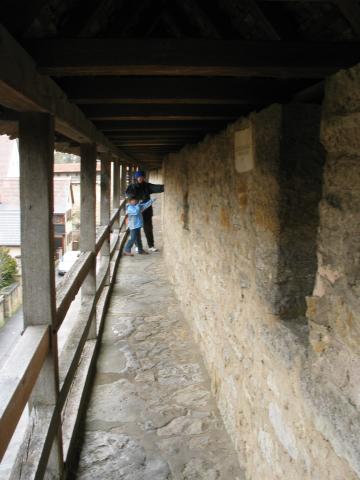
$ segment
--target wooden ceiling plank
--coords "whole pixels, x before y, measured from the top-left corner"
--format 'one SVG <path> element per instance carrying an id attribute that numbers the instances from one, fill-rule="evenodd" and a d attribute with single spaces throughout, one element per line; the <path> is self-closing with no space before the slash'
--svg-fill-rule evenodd
<path id="1" fill-rule="evenodd" d="M 145 10 L 151 8 L 152 0 L 143 0 L 141 1 L 137 0 L 134 4 L 135 7 L 132 14 L 131 18 L 128 18 L 125 25 L 122 26 L 121 31 L 121 36 L 126 36 L 134 30 L 139 22 L 144 18 L 144 14 Z"/>
<path id="2" fill-rule="evenodd" d="M 6 24 L 12 34 L 19 34 L 20 36 L 24 36 L 41 11 L 48 2 L 48 0 L 26 0 L 16 1 L 12 0 L 4 4 L 6 5 L 1 5 L 2 23 Z"/>
<path id="3" fill-rule="evenodd" d="M 78 33 L 78 37 L 88 37 L 93 35 L 97 33 L 100 28 L 101 23 L 108 21 L 111 12 L 114 8 L 114 0 L 101 0 L 96 7 L 85 20 Z M 117 5 L 118 7 L 119 0 L 117 0 Z"/>
<path id="4" fill-rule="evenodd" d="M 183 9 L 189 19 L 189 21 L 195 24 L 205 38 L 214 38 L 218 39 L 223 38 L 218 28 L 210 18 L 205 10 L 201 8 L 196 0 L 177 0 L 176 2 L 179 7 Z"/>
<path id="5" fill-rule="evenodd" d="M 267 36 L 268 39 L 272 41 L 278 41 L 282 39 L 274 27 L 271 23 L 267 18 L 255 0 L 242 0 L 243 5 L 247 5 L 248 9 L 255 20 L 259 22 Z"/>
<path id="6" fill-rule="evenodd" d="M 348 22 L 352 28 L 356 36 L 360 37 L 360 8 L 359 3 L 355 0 L 335 0 L 335 2 L 342 14 Z"/>
<path id="7" fill-rule="evenodd" d="M 222 76 L 249 77 L 254 76 L 284 78 L 315 78 L 319 79 L 340 69 L 355 65 L 360 59 L 360 42 L 323 42 L 319 43 L 267 42 L 248 42 L 220 40 L 158 39 L 53 39 L 30 41 L 26 46 L 37 62 L 41 72 L 55 76 L 123 75 L 196 76 Z"/>

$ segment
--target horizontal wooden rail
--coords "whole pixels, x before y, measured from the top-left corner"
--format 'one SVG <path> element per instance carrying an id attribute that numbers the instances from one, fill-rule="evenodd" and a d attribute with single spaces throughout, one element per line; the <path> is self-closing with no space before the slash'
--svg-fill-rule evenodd
<path id="1" fill-rule="evenodd" d="M 114 235 L 114 237 L 111 242 L 110 249 L 110 258 L 111 260 L 115 252 L 118 247 L 120 238 L 120 233 L 118 230 Z"/>
<path id="2" fill-rule="evenodd" d="M 105 242 L 109 235 L 110 231 L 110 225 L 108 224 L 109 225 L 101 226 L 99 227 L 97 232 L 96 243 L 95 253 L 97 254 L 99 253 L 104 242 Z"/>
<path id="3" fill-rule="evenodd" d="M 119 230 L 121 231 L 123 227 L 125 224 L 126 220 L 126 216 L 124 216 L 121 221 L 120 224 Z"/>
<path id="4" fill-rule="evenodd" d="M 95 297 L 97 302 L 100 297 L 105 285 L 107 277 L 110 267 L 108 264 L 104 263 L 100 267 L 99 271 L 97 272 L 96 279 L 96 293 Z"/>
<path id="5" fill-rule="evenodd" d="M 83 304 L 74 326 L 75 327 L 71 333 L 71 337 L 65 346 L 60 356 L 59 361 L 60 380 L 61 384 L 59 398 L 59 409 L 63 408 L 73 380 L 88 334 L 93 315 L 94 315 L 96 305 L 95 304 L 94 298 L 89 298 L 89 302 Z"/>
<path id="6" fill-rule="evenodd" d="M 30 326 L 25 329 L 24 333 L 15 347 L 1 371 L 0 412 L 0 461 L 3 456 L 19 421 L 23 411 L 27 403 L 49 350 L 50 341 L 49 326 L 45 325 L 43 326 Z"/>
<path id="7" fill-rule="evenodd" d="M 57 314 L 56 316 L 57 324 L 58 329 L 61 325 L 71 304 L 79 290 L 90 269 L 92 264 L 95 259 L 95 254 L 92 252 L 87 252 L 85 253 L 81 253 L 79 257 L 57 290 Z"/>
<path id="8" fill-rule="evenodd" d="M 112 213 L 109 224 L 110 226 L 111 227 L 112 227 L 116 220 L 119 216 L 120 215 L 120 211 L 121 209 L 119 208 L 117 209 Z"/>
<path id="9" fill-rule="evenodd" d="M 126 199 L 123 199 L 120 204 L 119 206 L 113 213 L 110 220 L 110 226 L 112 226 L 120 214 L 123 208 L 124 209 L 125 209 L 126 203 Z"/>
<path id="10" fill-rule="evenodd" d="M 100 226 L 98 229 L 96 241 L 96 247 L 95 252 L 97 255 L 100 251 L 103 244 L 110 234 L 111 228 L 120 214 L 121 210 L 125 207 L 126 202 L 125 198 L 121 203 L 119 207 L 113 213 L 110 220 L 109 224 L 104 226 Z"/>

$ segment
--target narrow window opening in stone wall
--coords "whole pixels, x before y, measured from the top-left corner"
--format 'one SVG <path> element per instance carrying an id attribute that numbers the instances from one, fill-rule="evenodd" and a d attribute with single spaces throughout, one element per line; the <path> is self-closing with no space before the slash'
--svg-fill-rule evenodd
<path id="1" fill-rule="evenodd" d="M 189 206 L 188 191 L 186 190 L 183 197 L 183 227 L 185 230 L 189 230 L 189 211 L 190 207 Z"/>
<path id="2" fill-rule="evenodd" d="M 282 320 L 306 323 L 306 297 L 312 294 L 314 288 L 317 268 L 317 239 L 319 223 L 319 205 L 322 194 L 322 187 L 323 169 L 325 161 L 325 153 L 320 141 L 320 109 L 317 105 L 312 109 L 307 108 L 302 110 L 297 107 L 296 115 L 290 106 L 284 110 L 282 130 L 283 134 L 279 172 L 280 204 L 279 214 L 280 220 L 280 233 L 278 265 L 276 282 L 278 287 L 277 312 Z"/>

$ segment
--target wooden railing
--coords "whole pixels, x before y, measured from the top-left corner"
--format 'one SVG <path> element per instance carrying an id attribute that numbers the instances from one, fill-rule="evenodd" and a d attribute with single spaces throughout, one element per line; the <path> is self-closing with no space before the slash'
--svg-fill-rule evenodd
<path id="1" fill-rule="evenodd" d="M 105 313 L 123 246 L 126 239 L 125 222 L 125 199 L 113 213 L 108 224 L 98 229 L 95 252 L 82 252 L 74 265 L 56 291 L 56 325 L 27 326 L 1 371 L 0 387 L 0 458 L 2 459 L 26 405 L 30 402 L 33 389 L 50 353 L 52 338 L 56 336 L 75 298 L 78 294 L 94 262 L 104 243 L 112 237 L 107 264 L 102 261 L 96 275 L 96 294 L 87 302 L 82 299 L 81 306 L 72 321 L 72 329 L 57 359 L 59 368 L 59 392 L 56 405 L 42 417 L 42 425 L 35 425 L 31 419 L 24 441 L 27 449 L 26 456 L 32 463 L 24 469 L 24 453 L 20 452 L 13 468 L 13 478 L 42 478 L 46 470 L 51 449 L 55 441 L 61 418 L 63 431 L 62 446 L 64 462 L 67 466 L 74 442 L 74 436 L 79 423 L 102 328 Z M 96 338 L 88 339 L 88 333 L 95 314 L 97 334 Z M 110 282 L 103 281 L 108 272 L 110 277 Z M 26 473 L 17 475 L 18 470 Z M 44 411 L 50 409 L 44 404 Z M 81 369 L 77 368 L 81 361 Z"/>

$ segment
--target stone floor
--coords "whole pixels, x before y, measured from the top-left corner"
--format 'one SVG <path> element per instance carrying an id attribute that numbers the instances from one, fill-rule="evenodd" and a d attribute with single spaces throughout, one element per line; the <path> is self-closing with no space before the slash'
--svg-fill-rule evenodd
<path id="1" fill-rule="evenodd" d="M 188 326 L 183 317 L 173 290 L 167 278 L 159 240 L 160 252 L 145 256 L 126 257 L 122 258 L 106 322 L 93 390 L 86 418 L 84 438 L 77 475 L 78 480 L 235 480 L 244 480 L 236 456 L 210 391 L 210 383 L 197 347 L 194 343 Z M 162 233 L 156 228 L 157 240 Z M 154 223 L 158 227 L 158 217 Z"/>

